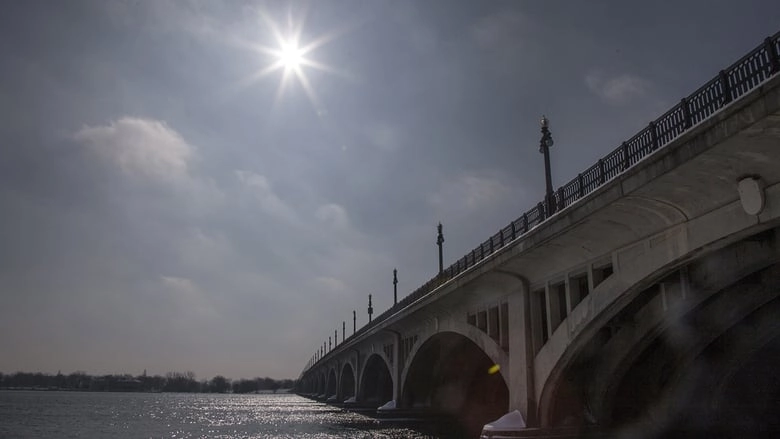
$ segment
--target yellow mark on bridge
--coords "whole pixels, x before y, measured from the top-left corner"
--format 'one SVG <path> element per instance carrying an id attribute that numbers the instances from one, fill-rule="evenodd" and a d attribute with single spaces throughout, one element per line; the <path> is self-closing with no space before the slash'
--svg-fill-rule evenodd
<path id="1" fill-rule="evenodd" d="M 498 373 L 500 370 L 500 365 L 496 364 L 495 364 L 488 369 L 488 373 L 492 375 Z"/>

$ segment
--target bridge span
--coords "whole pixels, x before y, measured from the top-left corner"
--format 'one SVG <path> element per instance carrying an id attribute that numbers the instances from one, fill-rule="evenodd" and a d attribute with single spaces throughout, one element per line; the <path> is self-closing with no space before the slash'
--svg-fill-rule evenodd
<path id="1" fill-rule="evenodd" d="M 441 412 L 455 415 L 468 431 L 475 431 L 509 412 L 518 411 L 526 428 L 596 428 L 625 433 L 625 437 L 660 437 L 672 431 L 708 432 L 780 430 L 780 307 L 780 74 L 780 34 L 776 34 L 555 193 L 557 212 L 541 203 L 351 336 L 312 358 L 299 377 L 299 392 L 330 401 L 374 408 L 387 404 L 384 411 Z"/>

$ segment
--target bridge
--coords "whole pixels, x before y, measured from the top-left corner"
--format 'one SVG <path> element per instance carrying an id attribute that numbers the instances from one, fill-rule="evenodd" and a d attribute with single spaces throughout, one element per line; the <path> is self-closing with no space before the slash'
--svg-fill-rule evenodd
<path id="1" fill-rule="evenodd" d="M 521 427 L 540 432 L 566 427 L 571 431 L 594 428 L 631 437 L 657 437 L 673 431 L 706 432 L 780 430 L 780 387 L 775 376 L 780 364 L 780 32 L 771 37 L 554 193 L 554 203 L 540 203 L 346 339 L 317 351 L 300 375 L 298 392 L 330 402 L 377 409 L 379 413 L 447 413 L 455 416 L 470 433 L 511 412 Z"/>

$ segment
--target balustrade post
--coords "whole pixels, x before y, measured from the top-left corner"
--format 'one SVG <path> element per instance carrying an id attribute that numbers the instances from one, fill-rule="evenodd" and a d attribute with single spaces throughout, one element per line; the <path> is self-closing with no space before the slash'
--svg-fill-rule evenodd
<path id="1" fill-rule="evenodd" d="M 579 193 L 579 198 L 581 198 L 585 195 L 584 180 L 582 174 L 583 173 L 579 173 L 577 179 L 578 179 Z"/>
<path id="2" fill-rule="evenodd" d="M 563 209 L 565 207 L 564 203 L 563 192 L 563 187 L 559 187 L 559 188 L 556 193 L 557 201 L 557 210 Z"/>
<path id="3" fill-rule="evenodd" d="M 621 168 L 625 171 L 630 165 L 629 151 L 627 142 L 623 141 L 621 145 L 623 160 L 623 168 Z"/>
<path id="4" fill-rule="evenodd" d="M 720 81 L 722 94 L 723 104 L 724 105 L 728 104 L 732 99 L 731 88 L 728 77 L 727 73 L 722 69 L 719 73 L 719 77 Z"/>
<path id="5" fill-rule="evenodd" d="M 775 49 L 775 44 L 771 37 L 767 37 L 765 40 L 764 45 L 769 60 L 770 66 L 770 70 L 769 74 L 777 73 L 780 69 L 780 56 Z"/>
<path id="6" fill-rule="evenodd" d="M 656 129 L 656 125 L 655 122 L 650 122 L 648 129 L 649 129 L 651 134 L 652 148 L 653 151 L 659 148 L 659 141 Z"/>
<path id="7" fill-rule="evenodd" d="M 604 184 L 606 180 L 605 170 L 604 163 L 603 159 L 599 159 L 598 163 L 599 177 L 599 181 L 600 185 Z"/>
<path id="8" fill-rule="evenodd" d="M 539 212 L 539 218 L 540 222 L 544 220 L 547 216 L 547 213 L 545 209 L 545 205 L 548 203 L 540 203 L 542 202 L 538 203 L 537 208 Z"/>
<path id="9" fill-rule="evenodd" d="M 489 252 L 490 254 L 494 253 L 494 246 L 493 237 L 491 237 L 489 241 Z"/>
<path id="10" fill-rule="evenodd" d="M 692 120 L 691 114 L 687 98 L 682 98 L 680 104 L 682 108 L 683 112 L 684 126 L 685 129 L 689 129 L 693 125 Z"/>

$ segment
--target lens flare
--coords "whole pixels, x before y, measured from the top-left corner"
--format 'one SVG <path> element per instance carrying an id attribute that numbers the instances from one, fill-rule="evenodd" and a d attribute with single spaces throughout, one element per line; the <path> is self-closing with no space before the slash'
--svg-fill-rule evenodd
<path id="1" fill-rule="evenodd" d="M 488 370 L 488 374 L 492 375 L 498 373 L 500 370 L 500 365 L 496 364 L 493 364 Z"/>

